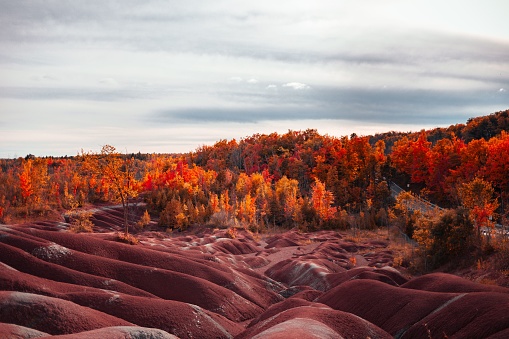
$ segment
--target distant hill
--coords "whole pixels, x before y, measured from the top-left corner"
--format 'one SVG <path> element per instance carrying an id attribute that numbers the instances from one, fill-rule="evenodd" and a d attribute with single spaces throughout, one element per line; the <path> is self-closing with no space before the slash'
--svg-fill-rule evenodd
<path id="1" fill-rule="evenodd" d="M 488 140 L 493 137 L 499 135 L 503 131 L 509 132 L 509 110 L 505 110 L 487 115 L 468 119 L 466 124 L 460 123 L 444 128 L 436 128 L 426 131 L 428 141 L 434 144 L 441 139 L 448 138 L 450 139 L 453 134 L 468 144 L 471 140 L 483 139 Z M 390 152 L 395 142 L 406 136 L 410 139 L 417 139 L 420 132 L 400 132 L 390 131 L 388 132 L 375 134 L 374 136 L 370 136 L 370 144 L 374 146 L 378 140 L 383 140 L 387 147 L 387 151 Z"/>

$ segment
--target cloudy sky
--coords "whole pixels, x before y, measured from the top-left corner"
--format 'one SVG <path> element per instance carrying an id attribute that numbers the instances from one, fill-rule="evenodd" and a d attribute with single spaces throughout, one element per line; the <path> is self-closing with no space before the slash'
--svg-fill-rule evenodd
<path id="1" fill-rule="evenodd" d="M 355 133 L 362 135 L 392 130 L 406 131 L 462 123 L 472 117 L 509 109 L 509 2 L 505 0 L 418 0 L 336 0 L 292 1 L 172 0 L 116 1 L 0 0 L 0 158 L 34 155 L 74 155 L 81 149 L 99 151 L 102 144 L 110 144 L 129 152 L 186 152 L 222 139 L 240 138 L 255 134 L 316 128 L 320 133 L 339 136 Z"/>

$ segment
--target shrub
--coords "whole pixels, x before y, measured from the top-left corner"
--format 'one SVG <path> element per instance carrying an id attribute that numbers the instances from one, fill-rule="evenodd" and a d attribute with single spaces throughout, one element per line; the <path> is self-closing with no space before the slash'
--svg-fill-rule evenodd
<path id="1" fill-rule="evenodd" d="M 232 227 L 230 227 L 227 232 L 227 236 L 232 239 L 235 239 L 237 237 L 238 233 L 236 228 Z"/>
<path id="2" fill-rule="evenodd" d="M 431 232 L 432 238 L 434 240 L 432 250 L 438 263 L 439 263 L 458 256 L 466 252 L 472 243 L 474 232 L 474 228 L 472 222 L 470 221 L 468 211 L 460 207 L 459 209 L 446 212 L 439 220 L 437 224 L 433 228 Z"/>
<path id="3" fill-rule="evenodd" d="M 435 268 L 460 257 L 471 249 L 474 237 L 474 228 L 467 210 L 460 208 L 455 210 L 449 210 L 434 218 L 427 216 L 420 216 L 416 221 L 416 228 L 413 237 L 419 245 L 418 251 L 423 262 L 414 261 L 414 264 L 417 268 L 426 270 Z"/>
<path id="4" fill-rule="evenodd" d="M 235 218 L 231 217 L 228 213 L 222 210 L 218 212 L 216 212 L 210 217 L 209 224 L 214 225 L 221 228 L 225 228 L 232 227 L 236 226 L 237 222 L 236 222 Z"/>
<path id="5" fill-rule="evenodd" d="M 139 243 L 139 241 L 137 238 L 130 234 L 122 233 L 124 232 L 119 232 L 118 234 L 117 232 L 116 240 L 120 242 L 126 243 L 131 245 L 135 245 Z"/>
<path id="6" fill-rule="evenodd" d="M 87 232 L 89 233 L 93 232 L 93 224 L 90 218 L 92 217 L 92 213 L 88 211 L 74 211 L 68 216 L 71 223 L 69 230 L 75 233 Z"/>
<path id="7" fill-rule="evenodd" d="M 147 210 L 146 209 L 143 215 L 137 223 L 136 226 L 141 229 L 142 229 L 149 225 L 151 220 L 150 216 Z"/>

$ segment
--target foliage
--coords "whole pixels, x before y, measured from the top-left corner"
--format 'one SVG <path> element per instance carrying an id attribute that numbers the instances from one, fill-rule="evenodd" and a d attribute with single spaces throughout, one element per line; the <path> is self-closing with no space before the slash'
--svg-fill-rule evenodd
<path id="1" fill-rule="evenodd" d="M 144 213 L 138 222 L 136 224 L 138 228 L 142 229 L 144 228 L 150 224 L 151 220 L 150 216 L 147 210 L 146 209 Z"/>
<path id="2" fill-rule="evenodd" d="M 126 238 L 129 232 L 129 222 L 128 218 L 129 208 L 129 199 L 136 197 L 138 193 L 137 183 L 134 177 L 133 168 L 134 158 L 124 157 L 116 151 L 115 147 L 108 145 L 104 145 L 99 153 L 86 152 L 81 151 L 82 169 L 94 180 L 99 180 L 104 183 L 103 188 L 105 193 L 110 194 L 110 199 L 120 201 L 122 204 L 124 212 L 124 225 Z"/>
<path id="3" fill-rule="evenodd" d="M 494 224 L 492 218 L 498 206 L 498 203 L 494 197 L 494 190 L 490 183 L 478 177 L 469 182 L 463 183 L 459 189 L 460 198 L 463 206 L 469 210 L 470 218 L 478 230 L 479 238 L 480 236 L 480 231 L 482 227 L 488 227 L 493 228 Z"/>
<path id="4" fill-rule="evenodd" d="M 226 233 L 228 237 L 228 238 L 233 239 L 237 238 L 238 234 L 237 228 L 233 227 L 232 227 L 228 228 L 228 229 Z"/>
<path id="5" fill-rule="evenodd" d="M 255 230 L 271 227 L 298 227 L 303 229 L 374 228 L 394 222 L 407 234 L 412 235 L 420 216 L 400 201 L 394 203 L 389 186 L 393 181 L 402 186 L 410 185 L 415 194 L 425 194 L 433 201 L 450 208 L 468 207 L 472 220 L 480 227 L 508 217 L 506 210 L 509 203 L 509 180 L 507 174 L 509 163 L 509 135 L 503 132 L 507 126 L 509 110 L 481 118 L 473 119 L 466 125 L 413 133 L 389 133 L 371 137 L 347 136 L 338 138 L 319 134 L 316 130 L 292 131 L 285 133 L 258 134 L 238 140 L 221 140 L 213 145 L 200 147 L 195 152 L 181 155 L 135 155 L 119 154 L 113 146 L 105 145 L 99 153 L 83 152 L 76 157 L 0 159 L 0 211 L 2 220 L 47 213 L 47 211 L 82 207 L 88 203 L 120 201 L 124 207 L 125 234 L 129 232 L 129 205 L 140 194 L 147 204 L 147 215 L 137 223 L 147 225 L 150 215 L 159 217 L 159 225 L 165 229 L 185 229 L 190 226 L 211 223 L 224 227 L 240 226 Z M 467 200 L 469 185 L 483 179 L 491 199 L 482 204 L 470 204 Z"/>
<path id="6" fill-rule="evenodd" d="M 470 220 L 468 211 L 462 208 L 454 210 L 450 210 L 438 215 L 420 215 L 417 219 L 413 238 L 419 244 L 420 261 L 416 264 L 420 269 L 429 270 L 437 267 L 453 259 L 458 258 L 469 251 L 473 243 L 474 228 Z"/>
<path id="7" fill-rule="evenodd" d="M 116 238 L 117 241 L 132 245 L 136 245 L 139 244 L 139 240 L 134 236 L 131 234 L 126 234 L 125 232 L 123 233 L 117 233 Z"/>
<path id="8" fill-rule="evenodd" d="M 81 211 L 77 210 L 72 210 L 68 215 L 71 224 L 69 228 L 70 231 L 76 233 L 86 232 L 89 233 L 93 232 L 93 224 L 91 220 L 92 214 L 91 212 L 85 210 Z"/>

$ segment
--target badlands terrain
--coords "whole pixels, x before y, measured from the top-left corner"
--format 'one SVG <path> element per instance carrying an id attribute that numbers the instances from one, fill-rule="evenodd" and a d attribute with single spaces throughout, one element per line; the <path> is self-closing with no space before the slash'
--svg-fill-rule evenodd
<path id="1" fill-rule="evenodd" d="M 393 267 L 396 254 L 386 239 L 356 238 L 345 232 L 325 231 L 310 233 L 290 231 L 257 235 L 239 229 L 233 236 L 225 230 L 206 227 L 171 233 L 146 230 L 137 234 L 140 244 L 130 245 L 116 241 L 116 234 L 122 222 L 121 210 L 106 210 L 94 215 L 94 234 L 75 234 L 67 231 L 68 224 L 60 222 L 41 222 L 0 226 L 0 338 L 30 338 L 54 336 L 60 338 L 389 338 L 509 338 L 509 288 L 479 284 L 450 274 L 436 273 L 413 277 Z"/>

